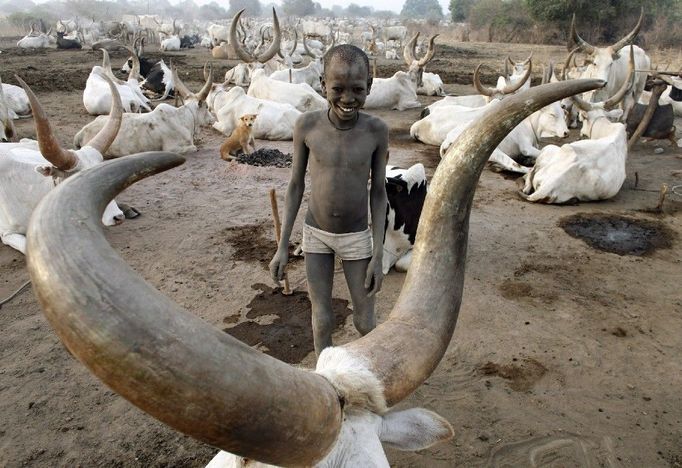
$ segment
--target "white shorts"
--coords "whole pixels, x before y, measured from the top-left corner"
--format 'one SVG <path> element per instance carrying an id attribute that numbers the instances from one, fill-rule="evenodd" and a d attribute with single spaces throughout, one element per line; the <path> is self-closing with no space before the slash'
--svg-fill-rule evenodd
<path id="1" fill-rule="evenodd" d="M 360 232 L 342 233 L 330 233 L 304 223 L 303 230 L 303 234 L 302 249 L 304 253 L 325 254 L 336 254 L 343 260 L 358 260 L 371 258 L 373 251 L 373 242 L 371 232 L 369 227 L 364 231 Z"/>

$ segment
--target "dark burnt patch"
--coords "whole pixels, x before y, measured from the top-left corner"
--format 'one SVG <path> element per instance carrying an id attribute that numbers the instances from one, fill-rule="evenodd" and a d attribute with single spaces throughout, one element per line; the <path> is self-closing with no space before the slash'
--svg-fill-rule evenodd
<path id="1" fill-rule="evenodd" d="M 229 227 L 222 230 L 220 235 L 215 242 L 228 242 L 235 250 L 232 257 L 235 260 L 249 262 L 257 262 L 267 269 L 270 262 L 275 253 L 277 246 L 274 237 L 274 229 L 272 225 L 262 224 L 252 224 L 248 225 Z M 289 263 L 300 261 L 301 257 L 293 255 L 293 246 L 289 247 Z"/>
<path id="2" fill-rule="evenodd" d="M 520 360 L 514 358 L 512 363 L 506 365 L 489 362 L 479 367 L 479 372 L 485 376 L 496 376 L 507 380 L 511 389 L 517 391 L 527 391 L 533 387 L 547 372 L 547 368 L 542 364 L 536 360 L 531 358 L 524 358 Z"/>
<path id="3" fill-rule="evenodd" d="M 283 168 L 290 168 L 292 163 L 292 158 L 291 154 L 282 152 L 277 149 L 267 148 L 261 148 L 249 154 L 240 153 L 240 154 L 236 156 L 236 161 L 240 163 L 256 166 L 271 166 Z"/>
<path id="4" fill-rule="evenodd" d="M 610 214 L 590 213 L 579 213 L 561 219 L 558 224 L 562 228 L 571 236 L 583 240 L 592 248 L 620 255 L 632 255 L 639 256 L 649 254 L 658 249 L 671 248 L 675 233 L 662 222 Z"/>

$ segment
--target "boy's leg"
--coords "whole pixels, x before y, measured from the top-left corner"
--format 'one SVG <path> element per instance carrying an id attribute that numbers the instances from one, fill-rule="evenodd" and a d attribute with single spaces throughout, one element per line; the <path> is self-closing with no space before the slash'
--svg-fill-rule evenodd
<path id="1" fill-rule="evenodd" d="M 331 298 L 332 292 L 334 268 L 334 254 L 325 254 L 305 253 L 305 262 L 309 296 L 312 307 L 312 325 L 315 351 L 317 356 L 327 347 L 332 346 L 332 334 L 335 324 Z"/>
<path id="2" fill-rule="evenodd" d="M 359 260 L 349 260 L 343 261 L 343 265 L 344 273 L 350 292 L 354 310 L 353 317 L 354 324 L 359 333 L 364 336 L 376 327 L 376 320 L 374 312 L 375 296 L 368 297 L 369 290 L 364 287 L 367 269 L 370 258 Z"/>

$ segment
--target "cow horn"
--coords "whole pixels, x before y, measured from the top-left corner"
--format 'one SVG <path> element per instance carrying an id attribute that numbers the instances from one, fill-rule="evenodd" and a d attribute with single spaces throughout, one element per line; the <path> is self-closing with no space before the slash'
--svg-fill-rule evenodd
<path id="1" fill-rule="evenodd" d="M 416 43 L 421 32 L 417 31 L 411 39 L 406 43 L 404 47 L 403 52 L 404 60 L 409 68 L 413 62 L 417 60 L 415 55 Z"/>
<path id="2" fill-rule="evenodd" d="M 546 84 L 551 82 L 551 80 L 554 70 L 554 65 L 553 61 L 550 60 L 549 64 L 545 70 L 545 67 L 543 63 L 543 76 L 541 85 L 542 84 Z"/>
<path id="3" fill-rule="evenodd" d="M 527 59 L 522 62 L 522 64 L 524 67 L 530 64 L 532 60 L 533 55 L 533 51 L 531 51 Z"/>
<path id="4" fill-rule="evenodd" d="M 481 84 L 480 79 L 480 68 L 483 66 L 480 63 L 476 68 L 474 73 L 473 80 L 474 85 L 478 92 L 483 95 L 490 97 L 494 96 L 498 91 L 495 89 L 486 87 Z"/>
<path id="5" fill-rule="evenodd" d="M 429 45 L 425 56 L 420 59 L 418 63 L 419 67 L 425 67 L 427 63 L 429 63 L 433 58 L 435 54 L 435 39 L 440 35 L 435 33 L 429 40 Z"/>
<path id="6" fill-rule="evenodd" d="M 99 49 L 103 52 L 103 56 L 102 67 L 106 75 L 115 83 L 121 85 L 126 84 L 114 75 L 111 66 L 109 54 L 105 48 Z"/>
<path id="7" fill-rule="evenodd" d="M 176 91 L 179 93 L 183 100 L 186 100 L 194 95 L 181 80 L 179 77 L 177 69 L 175 66 L 171 65 L 171 69 L 174 86 Z"/>
<path id="8" fill-rule="evenodd" d="M 604 85 L 603 80 L 584 79 L 538 86 L 509 97 L 488 110 L 453 143 L 440 163 L 432 180 L 420 219 L 411 265 L 402 290 L 387 320 L 365 336 L 342 346 L 351 354 L 364 359 L 384 387 L 384 397 L 390 407 L 409 395 L 429 377 L 441 359 L 451 341 L 462 297 L 466 257 L 469 217 L 478 179 L 491 153 L 508 133 L 528 115 L 555 101 L 567 96 L 588 91 Z"/>
<path id="9" fill-rule="evenodd" d="M 196 99 L 200 102 L 205 101 L 211 89 L 213 83 L 212 70 L 212 63 L 208 63 L 209 68 L 208 72 L 208 76 L 204 85 L 200 91 L 195 95 Z M 206 63 L 204 66 L 204 70 L 206 70 Z"/>
<path id="10" fill-rule="evenodd" d="M 617 106 L 624 98 L 631 89 L 634 84 L 635 78 L 634 48 L 631 43 L 630 48 L 630 55 L 628 65 L 628 76 L 618 91 L 604 102 L 604 108 L 608 110 Z"/>
<path id="11" fill-rule="evenodd" d="M 284 466 L 309 466 L 324 456 L 337 438 L 342 420 L 341 407 L 337 393 L 326 379 L 317 374 L 293 367 L 252 349 L 179 306 L 155 289 L 125 263 L 104 238 L 100 212 L 116 194 L 134 182 L 182 163 L 184 159 L 175 154 L 158 152 L 133 155 L 105 162 L 74 176 L 43 199 L 28 230 L 28 263 L 36 293 L 48 319 L 67 349 L 112 389 L 149 414 L 180 431 L 211 445 L 242 456 Z M 66 256 L 58 254 L 66 243 L 73 247 Z"/>
<path id="12" fill-rule="evenodd" d="M 530 78 L 532 71 L 532 61 L 530 61 L 523 77 L 517 83 L 505 86 L 501 91 L 504 94 L 513 94 L 523 86 Z"/>
<path id="13" fill-rule="evenodd" d="M 580 49 L 585 53 L 590 55 L 595 52 L 595 47 L 591 45 L 581 38 L 578 34 L 575 27 L 576 17 L 574 12 L 572 19 L 571 26 L 571 36 L 573 40 Z"/>
<path id="14" fill-rule="evenodd" d="M 241 9 L 235 16 L 232 21 L 230 29 L 230 42 L 234 50 L 237 55 L 243 62 L 247 63 L 251 63 L 255 60 L 254 57 L 244 50 L 237 37 L 237 24 L 239 20 L 245 9 Z"/>
<path id="15" fill-rule="evenodd" d="M 302 39 L 302 41 L 304 48 L 305 51 L 307 55 L 315 59 L 319 59 L 320 57 L 312 52 L 309 48 L 306 41 L 306 37 L 304 33 L 304 35 Z"/>
<path id="16" fill-rule="evenodd" d="M 268 61 L 274 57 L 280 49 L 281 41 L 281 31 L 278 18 L 274 7 L 272 8 L 273 14 L 273 18 L 274 34 L 272 42 L 269 48 L 263 53 L 256 57 L 257 61 L 264 63 Z"/>
<path id="17" fill-rule="evenodd" d="M 509 68 L 509 63 L 511 63 L 513 67 L 514 65 L 514 64 L 509 55 L 504 62 L 504 75 L 505 81 L 508 81 L 510 77 Z"/>
<path id="18" fill-rule="evenodd" d="M 34 93 L 30 88 L 19 76 L 15 75 L 15 77 L 26 93 L 30 103 L 34 119 L 39 147 L 43 157 L 60 170 L 67 171 L 75 167 L 78 161 L 76 155 L 72 152 L 61 147 L 53 132 L 47 116 Z"/>
<path id="19" fill-rule="evenodd" d="M 291 56 L 295 53 L 298 43 L 298 36 L 297 31 L 294 27 L 294 40 L 293 45 L 288 55 Z"/>
<path id="20" fill-rule="evenodd" d="M 112 100 L 111 108 L 107 122 L 103 128 L 86 144 L 97 150 L 100 154 L 104 155 L 116 138 L 122 122 L 123 108 L 119 92 L 115 83 L 105 75 L 101 74 L 102 78 L 106 81 L 110 88 Z"/>
<path id="21" fill-rule="evenodd" d="M 561 80 L 564 81 L 567 79 L 567 74 L 570 67 L 571 60 L 575 61 L 575 54 L 580 51 L 580 47 L 576 47 L 569 53 L 565 62 L 564 65 L 561 76 Z"/>
<path id="22" fill-rule="evenodd" d="M 138 56 L 134 49 L 128 46 L 124 46 L 131 54 L 132 62 L 133 60 L 133 65 L 130 71 L 128 76 L 128 80 L 132 79 L 138 81 L 140 80 L 140 61 Z"/>
<path id="23" fill-rule="evenodd" d="M 644 13 L 642 5 L 640 12 L 640 15 L 637 23 L 631 32 L 612 46 L 613 52 L 617 52 L 628 44 L 632 44 L 637 36 L 639 32 L 643 22 Z"/>

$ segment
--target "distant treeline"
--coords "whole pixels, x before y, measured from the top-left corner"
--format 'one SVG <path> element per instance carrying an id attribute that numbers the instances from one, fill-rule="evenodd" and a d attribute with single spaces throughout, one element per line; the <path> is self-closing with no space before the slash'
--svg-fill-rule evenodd
<path id="1" fill-rule="evenodd" d="M 576 15 L 577 31 L 588 42 L 599 44 L 615 42 L 630 31 L 638 21 L 640 8 L 644 7 L 644 22 L 637 43 L 665 47 L 677 47 L 682 45 L 682 0 L 450 0 L 449 10 L 452 21 L 469 23 L 471 40 L 483 40 L 498 42 L 514 42 L 560 44 L 567 43 L 572 15 Z"/>

